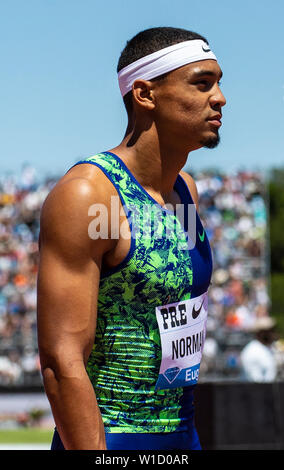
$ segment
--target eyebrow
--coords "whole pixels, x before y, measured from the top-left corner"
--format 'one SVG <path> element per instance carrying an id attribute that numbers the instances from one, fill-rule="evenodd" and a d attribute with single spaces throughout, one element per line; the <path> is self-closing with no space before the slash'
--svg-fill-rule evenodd
<path id="1" fill-rule="evenodd" d="M 211 70 L 201 70 L 197 72 L 194 72 L 194 78 L 197 78 L 204 75 L 216 76 L 216 73 Z M 222 78 L 223 74 L 222 70 L 220 73 L 220 78 Z"/>

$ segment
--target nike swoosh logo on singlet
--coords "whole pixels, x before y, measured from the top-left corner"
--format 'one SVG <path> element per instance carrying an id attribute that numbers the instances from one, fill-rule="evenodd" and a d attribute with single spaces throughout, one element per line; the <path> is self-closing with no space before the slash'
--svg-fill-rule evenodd
<path id="1" fill-rule="evenodd" d="M 192 313 L 192 318 L 195 319 L 198 317 L 201 311 L 203 304 L 204 300 L 203 300 L 199 309 L 197 310 L 195 309 L 195 305 L 193 306 Z"/>
<path id="2" fill-rule="evenodd" d="M 202 242 L 204 241 L 205 233 L 205 232 L 203 228 L 203 232 L 201 236 L 199 232 L 198 233 L 201 243 Z"/>

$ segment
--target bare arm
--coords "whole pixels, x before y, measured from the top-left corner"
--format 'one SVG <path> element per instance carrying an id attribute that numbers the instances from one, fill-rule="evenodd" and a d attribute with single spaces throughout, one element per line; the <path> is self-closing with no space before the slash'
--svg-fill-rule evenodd
<path id="1" fill-rule="evenodd" d="M 104 429 L 94 390 L 86 372 L 85 366 L 93 345 L 96 325 L 98 290 L 102 257 L 109 247 L 107 240 L 91 240 L 87 233 L 90 220 L 88 213 L 89 206 L 97 201 L 97 189 L 85 178 L 74 178 L 55 187 L 45 201 L 41 215 L 40 254 L 38 280 L 38 341 L 42 372 L 45 389 L 50 402 L 55 422 L 65 449 L 106 449 Z"/>

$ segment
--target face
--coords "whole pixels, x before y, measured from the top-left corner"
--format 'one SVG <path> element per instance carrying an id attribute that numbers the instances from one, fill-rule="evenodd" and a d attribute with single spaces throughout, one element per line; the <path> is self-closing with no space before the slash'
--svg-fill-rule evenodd
<path id="1" fill-rule="evenodd" d="M 168 74 L 165 79 L 152 82 L 155 101 L 155 107 L 154 111 L 156 124 L 162 134 L 171 136 L 172 141 L 188 147 L 189 151 L 206 146 L 205 147 L 213 148 L 219 143 L 219 129 L 221 125 L 222 107 L 227 103 L 220 89 L 220 81 L 222 72 L 218 64 L 215 60 L 204 60 L 181 67 Z"/>

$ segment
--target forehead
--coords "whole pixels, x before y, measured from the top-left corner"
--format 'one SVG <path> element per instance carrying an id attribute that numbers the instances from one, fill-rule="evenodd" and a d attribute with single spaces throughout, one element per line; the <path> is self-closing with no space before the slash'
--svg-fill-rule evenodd
<path id="1" fill-rule="evenodd" d="M 222 71 L 217 61 L 216 60 L 208 59 L 209 60 L 204 60 L 188 64 L 177 69 L 170 73 L 169 76 L 171 75 L 174 78 L 197 78 L 203 75 L 212 75 L 216 77 L 216 79 L 220 79 L 222 75 Z"/>

